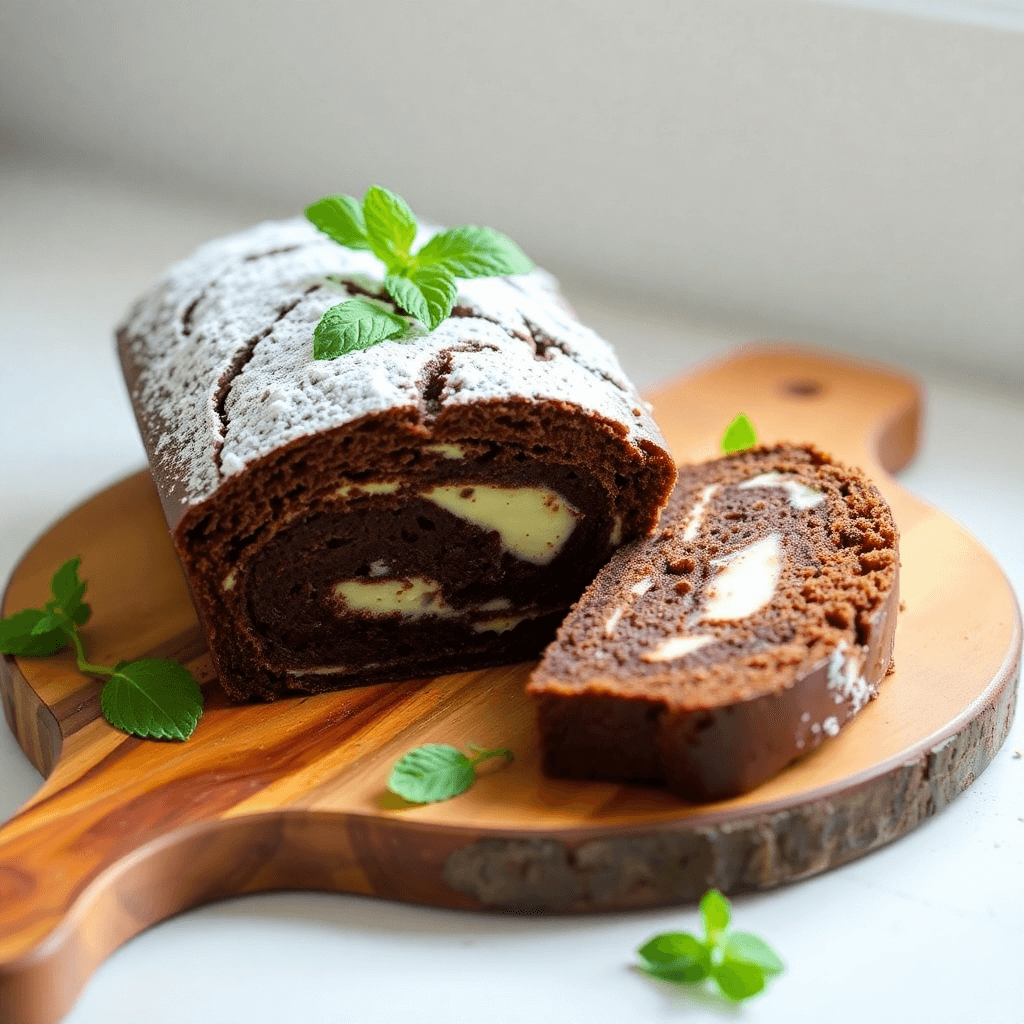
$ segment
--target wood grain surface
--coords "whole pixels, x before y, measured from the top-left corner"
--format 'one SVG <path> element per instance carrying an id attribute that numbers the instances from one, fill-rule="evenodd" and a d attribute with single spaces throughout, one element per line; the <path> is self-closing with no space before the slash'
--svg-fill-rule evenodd
<path id="1" fill-rule="evenodd" d="M 84 631 L 91 659 L 101 663 L 151 656 L 183 660 L 203 684 L 207 712 L 185 744 L 130 738 L 104 723 L 97 700 L 102 683 L 78 674 L 71 656 L 0 660 L 0 689 L 8 722 L 30 759 L 47 778 L 41 789 L 0 831 L 0 1020 L 5 1024 L 52 1024 L 65 1014 L 93 971 L 112 950 L 142 929 L 180 910 L 226 896 L 278 888 L 327 889 L 456 908 L 559 912 L 614 910 L 694 900 L 711 884 L 729 893 L 794 881 L 849 861 L 902 835 L 946 805 L 984 770 L 1006 735 L 1013 715 L 1021 649 L 1020 616 L 1011 589 L 990 556 L 959 526 L 904 492 L 888 475 L 910 461 L 916 444 L 920 407 L 916 385 L 879 369 L 792 349 L 753 349 L 647 396 L 678 460 L 712 458 L 723 427 L 740 409 L 752 417 L 763 440 L 812 441 L 870 473 L 891 503 L 901 532 L 903 610 L 896 635 L 896 668 L 875 699 L 844 732 L 749 795 L 697 807 L 656 788 L 547 779 L 540 774 L 533 712 L 523 693 L 530 664 L 247 706 L 229 706 L 218 689 L 151 481 L 140 472 L 89 500 L 48 531 L 27 553 L 9 583 L 3 614 L 44 602 L 50 575 L 63 560 L 80 554 L 94 614 Z M 509 768 L 492 761 L 471 791 L 446 803 L 412 808 L 384 790 L 390 766 L 404 751 L 427 741 L 511 747 L 517 758 Z"/>

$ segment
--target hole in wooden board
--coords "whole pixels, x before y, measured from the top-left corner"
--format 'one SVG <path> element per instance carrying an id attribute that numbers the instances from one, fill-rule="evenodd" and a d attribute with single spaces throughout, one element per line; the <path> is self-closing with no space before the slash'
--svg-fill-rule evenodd
<path id="1" fill-rule="evenodd" d="M 799 398 L 816 398 L 825 392 L 825 385 L 821 382 L 813 379 L 805 378 L 786 381 L 782 386 L 782 393 L 788 396 Z"/>

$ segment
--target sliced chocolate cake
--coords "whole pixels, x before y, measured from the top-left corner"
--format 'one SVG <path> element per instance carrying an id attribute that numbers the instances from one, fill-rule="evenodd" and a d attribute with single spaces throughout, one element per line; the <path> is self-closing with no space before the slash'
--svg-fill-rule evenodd
<path id="1" fill-rule="evenodd" d="M 313 332 L 325 310 L 353 296 L 370 296 L 386 307 L 382 264 L 370 253 L 341 248 L 302 220 L 266 224 L 210 244 L 176 267 L 137 305 L 119 331 L 120 356 L 155 479 L 222 685 L 232 697 L 270 699 L 290 691 L 316 691 L 531 658 L 549 641 L 566 611 L 619 545 L 651 532 L 676 475 L 660 434 L 608 345 L 574 318 L 545 272 L 459 282 L 454 313 L 437 327 L 327 360 L 312 359 Z"/>
<path id="2" fill-rule="evenodd" d="M 683 468 L 657 534 L 621 550 L 588 589 L 564 623 L 531 680 L 529 690 L 537 704 L 545 770 L 557 776 L 667 783 L 676 793 L 695 802 L 725 798 L 753 788 L 793 760 L 835 735 L 869 700 L 890 667 L 898 601 L 897 532 L 887 503 L 859 470 L 844 467 L 813 447 L 756 447 L 704 464 Z"/>

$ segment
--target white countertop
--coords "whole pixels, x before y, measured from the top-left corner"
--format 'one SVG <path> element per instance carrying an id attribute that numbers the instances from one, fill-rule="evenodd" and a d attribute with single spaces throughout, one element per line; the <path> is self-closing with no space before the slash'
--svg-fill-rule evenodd
<path id="1" fill-rule="evenodd" d="M 984 775 L 949 808 L 891 846 L 815 879 L 733 902 L 737 926 L 764 935 L 789 965 L 767 992 L 738 1009 L 658 987 L 630 969 L 635 948 L 659 930 L 697 930 L 695 908 L 562 918 L 447 912 L 334 893 L 283 893 L 230 900 L 178 916 L 134 938 L 98 970 L 66 1024 L 270 1024 L 307 1019 L 319 1022 L 409 1021 L 430 1024 L 477 1018 L 492 1024 L 533 1022 L 714 1021 L 735 1017 L 753 1024 L 994 1021 L 1024 1021 L 1024 972 L 1019 965 L 1024 928 L 1024 756 L 1024 725 L 1019 715 L 1008 740 Z M 24 548 L 62 512 L 145 462 L 113 352 L 110 329 L 136 294 L 169 263 L 204 239 L 257 219 L 202 203 L 114 185 L 92 176 L 7 156 L 0 160 L 0 575 L 6 579 Z M 925 382 L 927 402 L 924 442 L 918 460 L 900 476 L 906 487 L 965 525 L 994 554 L 1019 594 L 1024 591 L 1024 396 L 993 392 L 933 368 L 909 365 Z M 616 343 L 625 367 L 641 387 L 727 350 L 743 338 L 697 329 L 571 293 L 581 318 Z M 5 728 L 0 728 L 0 820 L 8 818 L 41 781 Z"/>

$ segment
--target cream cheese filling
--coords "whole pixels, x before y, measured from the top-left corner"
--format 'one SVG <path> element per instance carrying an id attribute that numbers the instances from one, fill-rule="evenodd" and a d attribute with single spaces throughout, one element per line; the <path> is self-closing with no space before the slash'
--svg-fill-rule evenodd
<path id="1" fill-rule="evenodd" d="M 353 497 L 363 494 L 389 494 L 397 492 L 400 486 L 398 481 L 379 481 L 354 484 L 346 484 L 339 488 L 336 493 L 342 497 Z"/>
<path id="2" fill-rule="evenodd" d="M 715 638 L 707 635 L 692 635 L 675 637 L 663 641 L 650 651 L 645 652 L 640 656 L 642 661 L 650 663 L 661 661 L 668 661 L 680 658 L 713 642 Z"/>
<path id="3" fill-rule="evenodd" d="M 460 459 L 464 457 L 465 451 L 463 447 L 457 444 L 440 442 L 424 446 L 424 451 L 440 455 L 448 459 Z"/>
<path id="4" fill-rule="evenodd" d="M 435 486 L 421 492 L 421 496 L 474 525 L 498 532 L 505 549 L 522 560 L 541 565 L 550 563 L 558 554 L 573 531 L 580 516 L 580 511 L 554 491 L 540 487 L 513 488 L 488 485 L 460 485 Z"/>
<path id="5" fill-rule="evenodd" d="M 683 541 L 691 541 L 696 538 L 703 516 L 708 504 L 720 485 L 714 484 L 705 487 L 702 491 L 700 497 L 693 507 L 687 519 L 682 537 Z"/>
<path id="6" fill-rule="evenodd" d="M 444 601 L 441 584 L 426 577 L 384 578 L 361 577 L 340 582 L 334 586 L 334 594 L 352 611 L 368 612 L 376 615 L 399 614 L 412 618 L 428 615 L 450 616 L 456 613 Z"/>
<path id="7" fill-rule="evenodd" d="M 775 532 L 731 554 L 711 561 L 711 565 L 721 570 L 713 579 L 707 591 L 708 599 L 699 613 L 698 620 L 736 620 L 748 617 L 767 605 L 774 595 L 781 576 L 783 558 L 780 533 Z"/>
<path id="8" fill-rule="evenodd" d="M 785 490 L 790 504 L 794 509 L 803 510 L 815 507 L 825 500 L 824 493 L 816 490 L 796 480 L 788 479 L 777 471 L 771 471 L 754 477 L 738 485 L 736 489 L 750 489 L 758 487 L 778 487 Z"/>

